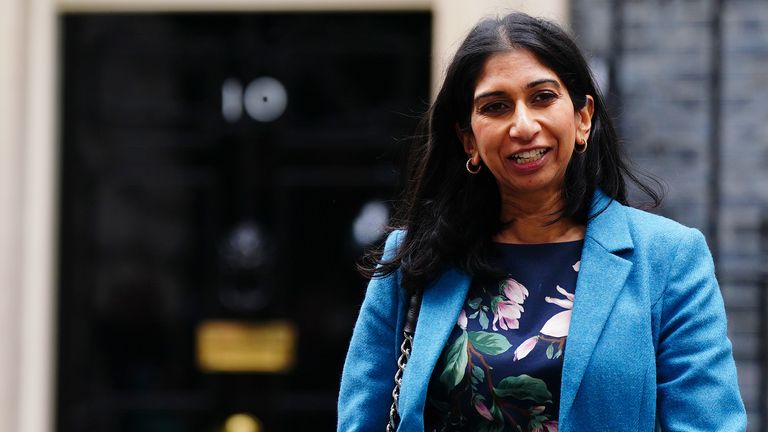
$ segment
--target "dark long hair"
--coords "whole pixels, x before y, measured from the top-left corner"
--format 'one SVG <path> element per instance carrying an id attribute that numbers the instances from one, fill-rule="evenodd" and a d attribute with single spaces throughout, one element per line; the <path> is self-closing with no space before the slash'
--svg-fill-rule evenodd
<path id="1" fill-rule="evenodd" d="M 392 229 L 405 229 L 405 234 L 398 251 L 385 261 L 373 251 L 360 266 L 361 273 L 368 277 L 385 276 L 399 269 L 403 286 L 410 292 L 424 288 L 449 266 L 456 266 L 474 277 L 491 280 L 504 277 L 492 264 L 492 238 L 505 226 L 500 219 L 501 204 L 498 187 L 493 175 L 486 169 L 475 175 L 468 174 L 464 167 L 467 157 L 457 134 L 457 126 L 463 130 L 469 130 L 473 95 L 478 78 L 488 58 L 494 54 L 519 49 L 526 49 L 556 73 L 567 89 L 576 111 L 585 106 L 588 94 L 594 98 L 594 113 L 586 152 L 574 154 L 566 170 L 562 193 L 563 205 L 556 218 L 567 218 L 578 223 L 587 223 L 593 194 L 598 187 L 608 196 L 623 204 L 627 204 L 627 180 L 633 182 L 657 206 L 661 200 L 660 194 L 643 182 L 630 168 L 624 156 L 612 122 L 585 58 L 571 38 L 557 24 L 521 13 L 513 13 L 502 17 L 483 20 L 472 29 L 452 59 L 437 97 L 422 121 L 420 132 L 410 160 L 408 179 L 402 199 L 397 206 Z"/>

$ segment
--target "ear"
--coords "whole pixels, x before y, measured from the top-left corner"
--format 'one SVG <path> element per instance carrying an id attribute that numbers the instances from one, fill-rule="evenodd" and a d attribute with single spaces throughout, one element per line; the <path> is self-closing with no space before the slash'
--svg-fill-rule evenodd
<path id="1" fill-rule="evenodd" d="M 471 157 L 475 158 L 478 154 L 476 147 L 474 137 L 471 131 L 463 131 L 457 122 L 455 125 L 455 131 L 459 140 L 461 141 L 464 149 L 465 154 L 469 155 Z"/>
<path id="2" fill-rule="evenodd" d="M 586 95 L 586 102 L 582 108 L 576 112 L 577 130 L 577 137 L 586 140 L 588 139 L 591 131 L 591 123 L 594 112 L 594 98 L 590 95 Z"/>

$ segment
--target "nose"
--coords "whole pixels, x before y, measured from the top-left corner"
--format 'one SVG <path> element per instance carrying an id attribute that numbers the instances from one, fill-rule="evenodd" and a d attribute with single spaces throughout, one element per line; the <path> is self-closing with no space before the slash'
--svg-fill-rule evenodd
<path id="1" fill-rule="evenodd" d="M 509 128 L 509 134 L 512 139 L 527 142 L 531 141 L 541 129 L 541 126 L 528 107 L 522 106 L 515 109 L 511 121 Z"/>

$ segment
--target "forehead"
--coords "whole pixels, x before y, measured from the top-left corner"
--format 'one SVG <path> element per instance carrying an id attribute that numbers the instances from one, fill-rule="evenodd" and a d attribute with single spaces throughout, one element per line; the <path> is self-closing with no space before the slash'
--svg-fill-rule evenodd
<path id="1" fill-rule="evenodd" d="M 563 88 L 563 84 L 555 72 L 539 61 L 537 57 L 529 51 L 524 49 L 516 49 L 495 54 L 488 58 L 478 78 L 475 88 L 475 94 L 496 90 L 501 90 L 509 87 L 516 88 L 524 88 L 530 83 L 544 79 L 550 79 L 555 81 Z"/>

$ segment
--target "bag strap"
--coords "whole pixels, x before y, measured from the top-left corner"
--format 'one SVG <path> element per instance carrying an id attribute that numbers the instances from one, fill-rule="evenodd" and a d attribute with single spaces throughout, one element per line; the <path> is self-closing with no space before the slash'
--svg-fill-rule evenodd
<path id="1" fill-rule="evenodd" d="M 402 378 L 405 367 L 410 357 L 413 344 L 413 338 L 421 304 L 422 297 L 420 291 L 413 293 L 410 297 L 409 304 L 403 329 L 403 334 L 404 338 L 400 348 L 400 355 L 397 361 L 398 368 L 393 379 L 395 384 L 392 393 L 393 401 L 390 410 L 388 423 L 386 428 L 386 432 L 395 432 L 399 421 L 399 416 L 397 411 Z"/>

